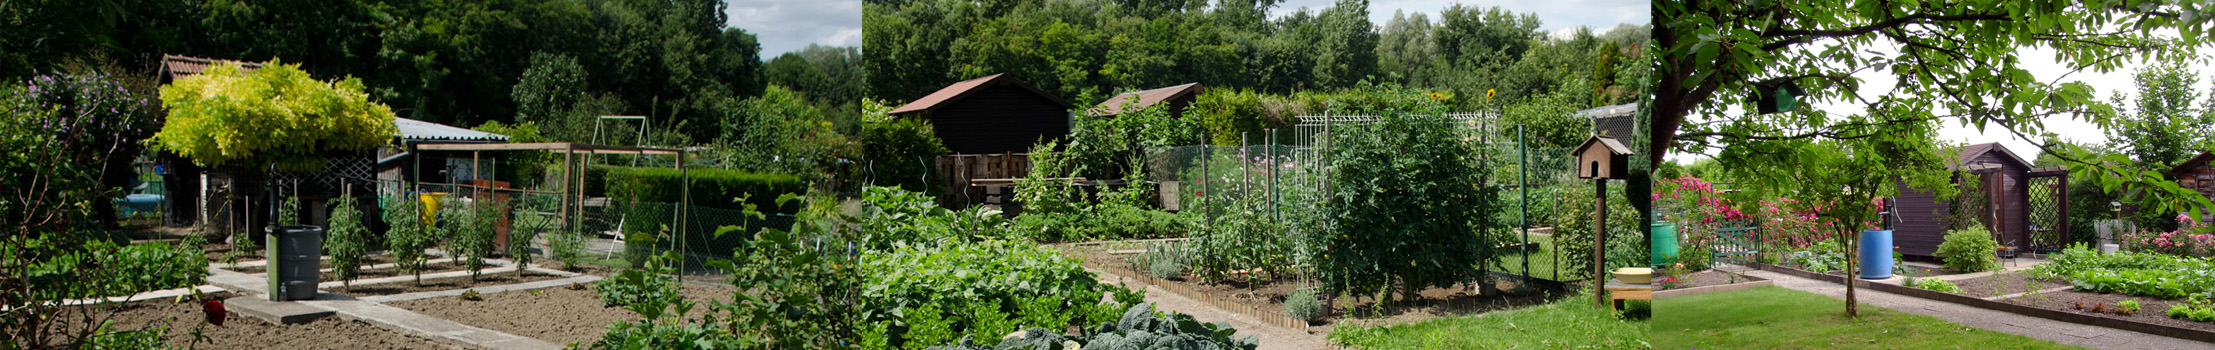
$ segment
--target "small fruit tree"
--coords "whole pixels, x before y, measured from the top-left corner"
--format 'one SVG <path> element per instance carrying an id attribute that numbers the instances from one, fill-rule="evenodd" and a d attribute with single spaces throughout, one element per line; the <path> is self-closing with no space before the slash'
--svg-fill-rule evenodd
<path id="1" fill-rule="evenodd" d="M 297 66 L 274 61 L 250 73 L 234 63 L 222 63 L 209 68 L 204 74 L 182 78 L 160 89 L 161 100 L 168 111 L 166 124 L 148 141 L 203 166 L 220 169 L 238 176 L 239 188 L 247 198 L 257 198 L 261 193 L 267 170 L 314 170 L 321 167 L 324 155 L 365 151 L 389 141 L 396 132 L 393 112 L 385 105 L 369 101 L 361 83 L 352 77 L 329 82 L 314 79 Z M 250 215 L 247 228 L 261 226 Z"/>

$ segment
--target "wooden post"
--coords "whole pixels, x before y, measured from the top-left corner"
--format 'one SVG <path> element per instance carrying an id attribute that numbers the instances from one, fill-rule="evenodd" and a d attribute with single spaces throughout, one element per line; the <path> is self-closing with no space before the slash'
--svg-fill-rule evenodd
<path id="1" fill-rule="evenodd" d="M 1595 226 L 1593 230 L 1595 237 L 1592 283 L 1596 303 L 1603 306 L 1609 306 L 1608 298 L 1605 294 L 1605 289 L 1600 287 L 1605 285 L 1606 279 L 1604 263 L 1606 250 L 1606 238 L 1609 234 L 1606 230 L 1607 208 L 1607 197 L 1606 179 L 1602 178 L 1594 178 L 1596 211 Z"/>

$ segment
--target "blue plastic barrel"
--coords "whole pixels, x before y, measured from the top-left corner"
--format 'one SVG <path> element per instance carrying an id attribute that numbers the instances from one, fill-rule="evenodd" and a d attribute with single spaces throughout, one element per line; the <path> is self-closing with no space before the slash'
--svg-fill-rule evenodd
<path id="1" fill-rule="evenodd" d="M 1860 265 L 1860 277 L 1864 279 L 1883 279 L 1892 277 L 1893 263 L 1892 252 L 1893 230 L 1866 230 L 1861 233 L 1859 253 Z"/>

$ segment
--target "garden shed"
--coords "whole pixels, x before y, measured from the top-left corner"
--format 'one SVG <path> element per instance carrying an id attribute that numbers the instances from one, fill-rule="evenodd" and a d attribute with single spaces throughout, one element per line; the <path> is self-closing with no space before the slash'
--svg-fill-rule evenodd
<path id="1" fill-rule="evenodd" d="M 1129 92 L 1116 95 L 1089 109 L 1087 114 L 1093 116 L 1117 116 L 1127 111 L 1160 105 L 1168 109 L 1169 115 L 1182 116 L 1185 109 L 1190 106 L 1205 89 L 1204 85 L 1197 82 L 1148 90 Z"/>
<path id="2" fill-rule="evenodd" d="M 1896 198 L 1897 216 L 1887 219 L 1894 230 L 1894 239 L 1900 254 L 1922 258 L 1933 258 L 1947 231 L 1979 223 L 1990 229 L 2001 246 L 2027 251 L 2047 251 L 2059 249 L 2068 239 L 2066 211 L 2067 169 L 2059 167 L 2039 168 L 1997 143 L 1965 145 L 1955 150 L 1954 159 L 1948 166 L 1954 173 L 1954 186 L 1962 192 L 1952 201 L 1941 201 L 1935 194 L 1903 187 Z"/>
<path id="3" fill-rule="evenodd" d="M 1069 134 L 1075 105 L 1006 74 L 994 74 L 989 76 L 958 82 L 895 109 L 891 114 L 900 117 L 923 118 L 931 122 L 936 133 L 948 150 L 958 154 L 990 154 L 1027 152 L 1030 147 L 1045 140 L 1060 140 Z"/>
<path id="4" fill-rule="evenodd" d="M 2179 164 L 2169 172 L 2172 177 L 2180 187 L 2198 192 L 2203 196 L 2215 200 L 2215 152 L 2202 152 L 2197 156 Z M 2208 218 L 2202 218 L 2204 222 Z"/>
<path id="5" fill-rule="evenodd" d="M 377 183 L 395 183 L 400 180 L 465 184 L 478 178 L 472 166 L 487 159 L 470 159 L 468 154 L 425 154 L 426 159 L 413 159 L 417 154 L 405 151 L 424 144 L 475 143 L 504 143 L 508 136 L 406 118 L 395 118 L 394 146 L 383 147 L 373 153 L 327 155 L 323 170 L 315 173 L 269 172 L 266 184 L 276 195 L 301 197 L 301 222 L 321 226 L 326 220 L 329 200 L 350 192 L 360 201 L 373 200 L 378 190 L 397 190 L 375 188 Z M 163 178 L 167 221 L 176 226 L 197 225 L 209 231 L 228 232 L 241 230 L 232 223 L 244 221 L 242 208 L 273 208 L 264 203 L 248 203 L 239 199 L 226 200 L 233 176 L 220 170 L 202 168 L 172 153 L 156 154 L 157 173 Z M 171 55 L 164 55 L 160 68 L 159 83 L 167 84 L 188 76 L 203 74 L 211 65 L 234 62 L 249 71 L 262 67 L 262 63 Z M 414 173 L 409 167 L 419 165 L 440 170 L 429 172 L 447 177 L 418 179 L 403 176 Z M 377 206 L 365 201 L 357 206 L 374 213 Z"/>

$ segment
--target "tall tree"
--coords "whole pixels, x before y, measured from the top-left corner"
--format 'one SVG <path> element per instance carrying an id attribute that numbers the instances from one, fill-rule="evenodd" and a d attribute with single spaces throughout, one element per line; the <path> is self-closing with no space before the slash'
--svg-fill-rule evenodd
<path id="1" fill-rule="evenodd" d="M 1659 76 L 1652 109 L 1650 149 L 1721 154 L 1721 161 L 1753 173 L 1778 173 L 1806 167 L 1807 163 L 1754 151 L 1774 151 L 1809 140 L 1834 140 L 1928 150 L 1940 140 L 1894 130 L 1931 130 L 1948 122 L 2007 131 L 2037 143 L 2047 116 L 2073 116 L 2104 123 L 2112 119 L 2115 109 L 2096 100 L 2089 85 L 2078 82 L 2057 83 L 2039 80 L 2022 65 L 2025 47 L 2052 49 L 2061 63 L 2076 70 L 2111 71 L 2132 59 L 2193 50 L 2205 45 L 2200 4 L 2132 4 L 2090 0 L 2086 1 L 1950 3 L 1906 2 L 1656 2 L 1654 12 Z M 2040 147 L 2076 164 L 2081 176 L 2111 175 L 2110 184 L 2128 182 L 2180 197 L 2195 197 L 2194 212 L 2212 205 L 2167 181 L 2101 165 L 2080 149 L 2039 142 Z M 1847 103 L 1860 105 L 1863 113 L 1843 115 L 1806 111 L 1766 114 L 1751 113 L 1757 97 L 1794 88 L 1806 91 L 1799 104 Z M 1860 96 L 1860 71 L 1891 75 L 1899 83 L 1883 96 Z M 1912 161 L 1886 166 L 1944 169 L 1935 163 Z M 1668 152 L 1653 152 L 1650 160 L 1657 162 Z"/>

